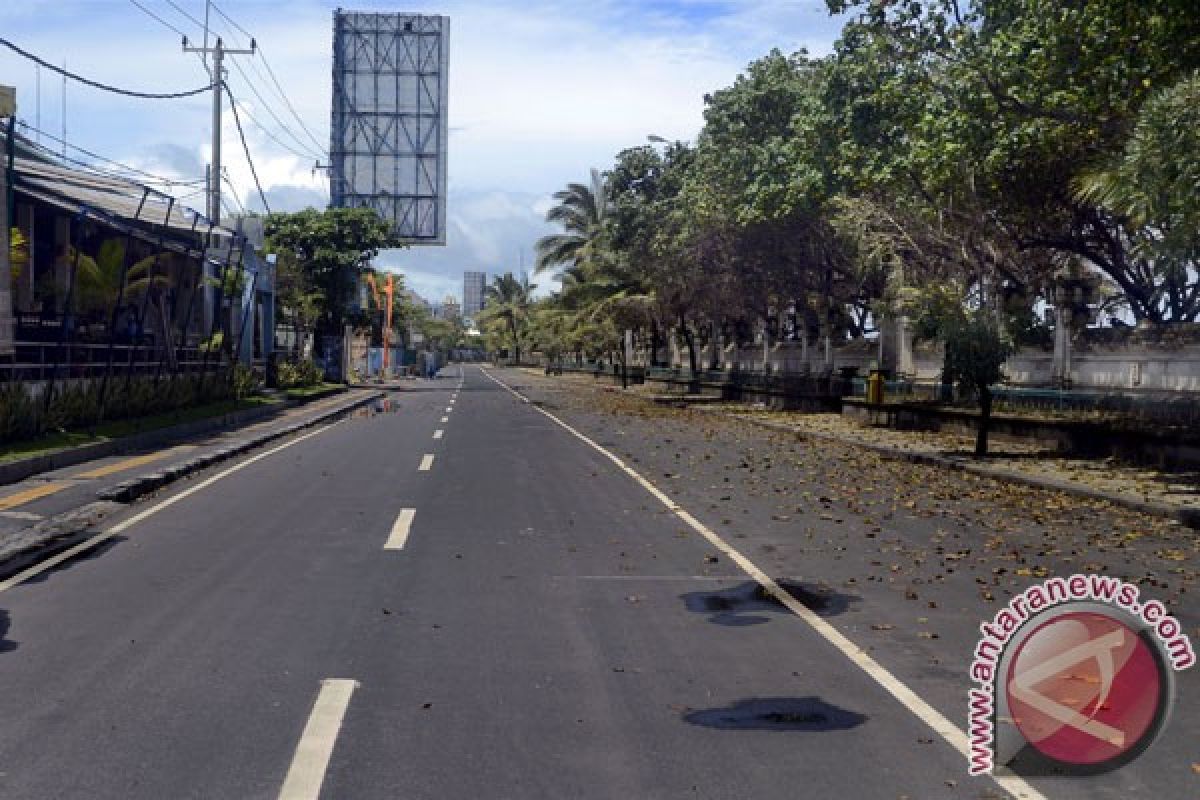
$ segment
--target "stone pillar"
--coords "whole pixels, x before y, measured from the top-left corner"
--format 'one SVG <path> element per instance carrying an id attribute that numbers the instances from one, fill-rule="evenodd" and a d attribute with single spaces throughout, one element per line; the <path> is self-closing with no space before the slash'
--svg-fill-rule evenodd
<path id="1" fill-rule="evenodd" d="M 1061 388 L 1069 388 L 1071 383 L 1072 359 L 1072 345 L 1071 326 L 1073 313 L 1069 306 L 1059 305 L 1055 310 L 1054 350 L 1052 364 L 1052 375 L 1054 383 Z"/>
<path id="2" fill-rule="evenodd" d="M 908 319 L 904 316 L 884 318 L 880 328 L 880 344 L 879 365 L 881 369 L 891 372 L 895 376 L 911 376 L 915 371 L 911 332 L 908 328 Z"/>

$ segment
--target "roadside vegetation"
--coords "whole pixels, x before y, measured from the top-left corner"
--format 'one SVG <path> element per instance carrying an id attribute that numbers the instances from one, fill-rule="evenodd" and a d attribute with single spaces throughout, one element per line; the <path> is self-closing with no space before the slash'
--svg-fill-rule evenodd
<path id="1" fill-rule="evenodd" d="M 1013 347 L 1051 338 L 1044 311 L 1062 291 L 1079 289 L 1089 309 L 1071 324 L 1083 325 L 1090 314 L 1162 330 L 1200 322 L 1200 148 L 1195 146 L 1200 24 L 1192 2 L 1169 0 L 1149 6 L 1116 0 L 1067 5 L 1049 0 L 992 0 L 891 3 L 829 0 L 830 10 L 849 14 L 832 54 L 822 58 L 773 51 L 751 64 L 731 85 L 706 95 L 705 123 L 695 142 L 652 140 L 618 152 L 611 166 L 561 190 L 546 218 L 562 230 L 537 242 L 537 269 L 562 283 L 545 299 L 521 298 L 498 280 L 489 292 L 490 340 L 516 357 L 536 350 L 551 359 L 622 361 L 625 331 L 660 363 L 672 338 L 693 373 L 712 366 L 699 361 L 704 345 L 789 340 L 836 343 L 873 334 L 889 319 L 908 318 L 918 333 L 947 344 L 945 380 L 990 409 L 989 385 L 1000 379 L 998 364 Z"/>

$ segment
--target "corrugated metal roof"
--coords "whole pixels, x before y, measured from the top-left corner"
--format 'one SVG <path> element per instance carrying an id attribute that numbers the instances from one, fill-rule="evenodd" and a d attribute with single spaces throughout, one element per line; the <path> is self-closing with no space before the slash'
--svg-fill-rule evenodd
<path id="1" fill-rule="evenodd" d="M 38 158 L 19 155 L 14 158 L 13 191 L 19 195 L 25 195 L 74 213 L 87 209 L 147 238 L 156 240 L 162 235 L 165 244 L 176 243 L 176 248 L 195 252 L 209 233 L 209 250 L 227 250 L 238 233 L 224 226 L 213 225 L 202 215 L 156 190 L 121 178 L 73 169 Z"/>

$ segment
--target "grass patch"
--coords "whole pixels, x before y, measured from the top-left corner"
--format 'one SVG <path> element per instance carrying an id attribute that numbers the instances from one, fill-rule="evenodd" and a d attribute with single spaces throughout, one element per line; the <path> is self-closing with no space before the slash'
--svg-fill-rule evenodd
<path id="1" fill-rule="evenodd" d="M 59 431 L 36 438 L 10 444 L 0 448 L 0 464 L 26 458 L 50 454 L 64 449 L 106 441 L 136 434 L 225 415 L 234 412 L 279 403 L 277 399 L 255 396 L 238 401 L 231 399 L 194 407 L 180 409 L 148 417 L 116 421 L 101 424 L 88 431 Z"/>

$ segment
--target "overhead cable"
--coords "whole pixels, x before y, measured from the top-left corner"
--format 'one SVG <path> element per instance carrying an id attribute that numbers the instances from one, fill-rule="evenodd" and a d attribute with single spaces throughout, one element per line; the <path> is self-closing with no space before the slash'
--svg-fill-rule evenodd
<path id="1" fill-rule="evenodd" d="M 222 85 L 229 99 L 235 122 L 248 165 L 264 208 L 267 214 L 271 213 L 270 208 L 258 177 L 247 143 L 237 107 L 236 99 L 226 82 L 222 81 Z"/>
<path id="2" fill-rule="evenodd" d="M 186 91 L 166 93 L 154 93 L 135 91 L 114 86 L 86 78 L 50 63 L 39 57 L 23 49 L 4 38 L 0 38 L 0 44 L 7 48 L 49 70 L 80 83 L 102 90 L 121 95 L 144 99 L 176 99 L 194 96 L 211 90 L 213 86 L 209 85 Z"/>

